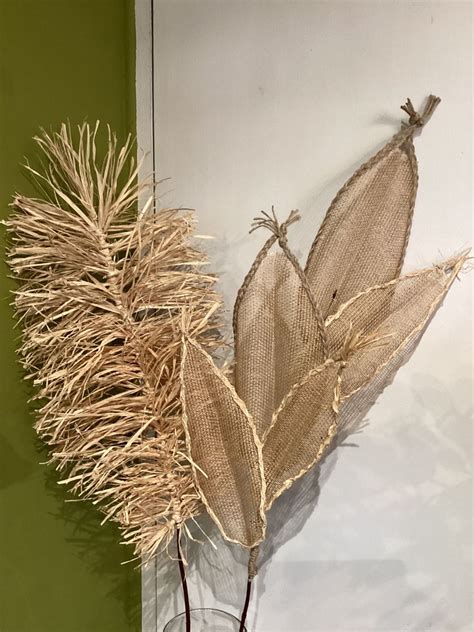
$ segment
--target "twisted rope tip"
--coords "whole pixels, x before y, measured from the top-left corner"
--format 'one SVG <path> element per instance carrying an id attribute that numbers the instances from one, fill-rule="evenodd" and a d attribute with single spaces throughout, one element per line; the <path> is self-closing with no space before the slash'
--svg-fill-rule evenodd
<path id="1" fill-rule="evenodd" d="M 427 122 L 434 112 L 441 100 L 438 96 L 430 95 L 427 100 L 422 113 L 417 112 L 414 107 L 409 97 L 404 105 L 400 106 L 403 111 L 408 114 L 409 117 L 408 126 L 413 127 L 423 127 Z"/>
<path id="2" fill-rule="evenodd" d="M 292 210 L 286 221 L 280 224 L 275 213 L 274 206 L 272 206 L 271 215 L 263 210 L 262 213 L 263 217 L 254 218 L 251 230 L 248 232 L 251 233 L 260 228 L 264 228 L 268 230 L 277 238 L 280 243 L 286 242 L 287 232 L 288 227 L 300 219 L 300 213 L 296 210 Z"/>

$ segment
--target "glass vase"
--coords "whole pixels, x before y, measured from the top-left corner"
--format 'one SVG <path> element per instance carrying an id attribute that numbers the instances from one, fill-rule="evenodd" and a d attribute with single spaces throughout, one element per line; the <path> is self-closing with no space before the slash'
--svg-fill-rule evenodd
<path id="1" fill-rule="evenodd" d="M 240 621 L 232 615 L 223 611 L 216 609 L 204 608 L 202 609 L 195 609 L 191 610 L 191 628 L 192 632 L 239 632 L 240 628 Z M 165 626 L 163 632 L 186 632 L 186 618 L 185 613 L 181 613 L 169 621 Z M 244 626 L 244 632 L 248 631 Z"/>

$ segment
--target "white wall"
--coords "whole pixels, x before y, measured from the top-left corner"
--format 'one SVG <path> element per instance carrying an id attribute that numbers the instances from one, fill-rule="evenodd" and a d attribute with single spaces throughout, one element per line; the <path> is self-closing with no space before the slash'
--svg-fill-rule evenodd
<path id="1" fill-rule="evenodd" d="M 247 234 L 253 216 L 274 204 L 282 220 L 293 207 L 301 210 L 304 219 L 291 231 L 291 243 L 302 255 L 311 241 L 332 197 L 354 169 L 397 130 L 403 115 L 398 108 L 409 95 L 417 106 L 432 91 L 444 100 L 416 143 L 420 167 L 420 186 L 406 269 L 422 266 L 471 244 L 472 101 L 471 2 L 372 2 L 155 0 L 155 89 L 156 159 L 159 178 L 171 176 L 163 203 L 196 207 L 201 232 L 216 236 L 211 248 L 212 266 L 220 274 L 229 315 L 237 288 L 265 237 L 264 233 Z M 261 570 L 251 607 L 250 630 L 257 632 L 471 631 L 471 571 L 472 356 L 470 278 L 465 276 L 453 289 L 414 356 L 369 414 L 369 426 L 326 461 L 318 484 L 315 473 L 283 504 L 293 517 L 278 531 L 279 517 L 271 515 L 273 555 Z M 246 579 L 240 551 L 229 549 L 214 535 L 219 551 L 204 547 L 190 571 L 193 605 L 214 605 L 237 613 Z M 154 629 L 155 607 L 158 630 L 180 607 L 174 567 L 159 571 L 157 585 L 145 586 L 145 626 Z"/>

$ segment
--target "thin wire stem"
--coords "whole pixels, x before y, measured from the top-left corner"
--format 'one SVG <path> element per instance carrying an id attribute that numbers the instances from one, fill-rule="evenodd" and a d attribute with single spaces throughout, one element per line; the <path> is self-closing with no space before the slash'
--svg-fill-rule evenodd
<path id="1" fill-rule="evenodd" d="M 251 594 L 252 582 L 257 573 L 257 561 L 259 553 L 259 548 L 260 547 L 256 546 L 250 549 L 248 567 L 248 574 L 247 587 L 245 601 L 241 616 L 241 620 L 240 625 L 239 632 L 245 632 L 245 624 L 247 617 Z"/>
<path id="2" fill-rule="evenodd" d="M 181 551 L 180 540 L 180 529 L 176 529 L 176 542 L 177 546 L 178 562 L 181 580 L 183 596 L 185 608 L 185 616 L 186 624 L 185 628 L 186 632 L 191 632 L 191 617 L 189 597 L 185 569 Z"/>
<path id="3" fill-rule="evenodd" d="M 252 580 L 249 576 L 247 583 L 247 587 L 245 601 L 241 616 L 239 632 L 245 632 L 245 624 L 247 616 L 250 601 L 252 584 Z"/>

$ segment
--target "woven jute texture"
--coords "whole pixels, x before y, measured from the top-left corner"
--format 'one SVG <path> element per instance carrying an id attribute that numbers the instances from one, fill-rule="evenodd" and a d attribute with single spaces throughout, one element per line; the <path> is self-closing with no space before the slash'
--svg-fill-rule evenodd
<path id="1" fill-rule="evenodd" d="M 328 336 L 331 353 L 336 357 L 343 345 L 349 329 L 378 338 L 381 344 L 368 346 L 354 352 L 348 362 L 344 372 L 342 396 L 347 397 L 370 382 L 394 356 L 402 352 L 435 312 L 465 261 L 465 256 L 460 256 L 423 271 L 416 272 L 379 286 L 366 290 L 344 304 L 333 317 L 329 317 L 327 321 Z"/>
<path id="2" fill-rule="evenodd" d="M 306 266 L 307 277 L 324 316 L 334 313 L 341 304 L 368 287 L 390 281 L 400 273 L 410 233 L 418 183 L 418 173 L 412 138 L 415 131 L 424 124 L 440 100 L 435 97 L 429 97 L 423 117 L 411 110 L 409 122 L 384 148 L 358 169 L 337 194 L 330 207 L 312 246 Z"/>
<path id="3" fill-rule="evenodd" d="M 406 346 L 402 347 L 375 375 L 372 380 L 351 395 L 342 399 L 339 412 L 338 421 L 338 431 L 349 434 L 357 432 L 360 427 L 365 425 L 366 421 L 366 415 L 387 386 L 392 383 L 398 371 L 411 357 L 422 337 L 427 325 L 418 332 L 407 342 Z"/>
<path id="4" fill-rule="evenodd" d="M 182 373 L 182 399 L 188 451 L 194 467 L 195 478 L 201 497 L 209 512 L 226 538 L 245 547 L 252 548 L 262 541 L 265 533 L 265 482 L 263 470 L 262 446 L 257 436 L 255 425 L 245 406 L 223 374 L 217 370 L 212 360 L 197 343 L 189 339 L 183 339 Z"/>
<path id="5" fill-rule="evenodd" d="M 237 324 L 238 332 L 235 342 L 235 385 L 240 397 L 246 402 L 249 411 L 255 419 L 259 436 L 263 436 L 269 426 L 274 412 L 290 389 L 302 378 L 309 369 L 322 363 L 324 359 L 318 327 L 309 298 L 294 267 L 283 252 L 266 255 L 248 286 L 239 307 Z"/>
<path id="6" fill-rule="evenodd" d="M 339 430 L 347 432 L 359 423 L 403 363 L 409 358 L 467 259 L 466 253 L 435 266 L 400 277 L 412 220 L 418 177 L 412 135 L 428 120 L 440 99 L 430 96 L 421 115 L 415 111 L 410 101 L 402 108 L 410 116 L 397 135 L 345 184 L 332 203 L 312 247 L 304 271 L 289 246 L 286 229 L 300 217 L 295 211 L 280 225 L 273 209 L 255 222 L 254 227 L 269 229 L 271 234 L 256 257 L 238 293 L 233 316 L 235 355 L 235 390 L 202 351 L 200 358 L 185 363 L 183 390 L 191 458 L 195 461 L 198 484 L 228 539 L 250 542 L 241 536 L 261 520 L 258 469 L 263 468 L 262 493 L 267 511 L 275 499 L 322 458 Z M 255 459 L 263 443 L 262 462 Z M 200 471 L 201 466 L 209 476 L 208 480 Z M 252 573 L 256 555 L 253 548 Z"/>
<path id="7" fill-rule="evenodd" d="M 337 409 L 340 394 L 335 387 L 341 370 L 341 364 L 330 360 L 323 365 L 312 370 L 298 383 L 291 388 L 274 415 L 272 423 L 264 438 L 264 465 L 267 488 L 267 508 L 269 508 L 275 499 L 295 481 L 308 471 L 313 464 L 319 460 L 336 431 Z"/>

